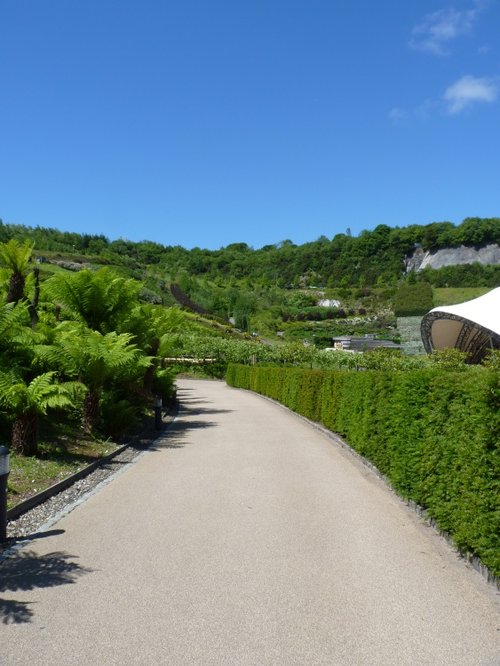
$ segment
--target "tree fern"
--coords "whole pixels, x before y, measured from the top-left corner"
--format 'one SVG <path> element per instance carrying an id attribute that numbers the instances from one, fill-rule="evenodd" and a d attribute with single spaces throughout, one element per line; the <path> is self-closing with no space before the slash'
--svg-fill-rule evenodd
<path id="1" fill-rule="evenodd" d="M 25 278 L 28 270 L 33 248 L 33 246 L 27 239 L 23 244 L 15 239 L 12 239 L 6 243 L 0 244 L 0 264 L 8 268 L 11 272 L 7 297 L 7 303 L 11 302 L 16 303 L 23 299 L 24 295 Z"/>
<path id="2" fill-rule="evenodd" d="M 122 321 L 120 325 L 120 330 L 132 333 L 134 342 L 145 353 L 153 358 L 151 363 L 144 373 L 143 382 L 144 391 L 151 393 L 160 362 L 159 355 L 162 338 L 165 334 L 181 330 L 185 330 L 188 320 L 184 312 L 177 308 L 168 308 L 146 304 L 141 304 L 133 309 L 128 318 Z"/>
<path id="3" fill-rule="evenodd" d="M 137 301 L 140 284 L 131 279 L 127 279 L 117 276 L 106 267 L 97 271 L 83 270 L 75 274 L 56 274 L 44 283 L 44 294 L 60 307 L 67 316 L 84 323 L 91 329 L 104 333 L 115 330 L 121 319 L 127 316 Z"/>
<path id="4" fill-rule="evenodd" d="M 13 449 L 25 455 L 36 455 L 38 438 L 38 417 L 47 413 L 49 408 L 64 409 L 73 406 L 83 388 L 81 384 L 74 382 L 58 383 L 56 372 L 50 371 L 37 376 L 28 384 L 16 372 L 0 373 L 0 407 L 10 415 L 14 417 L 11 442 Z"/>
<path id="5" fill-rule="evenodd" d="M 37 354 L 53 367 L 59 367 L 67 378 L 81 381 L 87 388 L 83 409 L 83 427 L 86 432 L 94 431 L 97 421 L 100 397 L 104 386 L 115 386 L 124 380 L 132 381 L 141 377 L 151 362 L 151 358 L 146 356 L 131 342 L 132 334 L 118 334 L 114 332 L 103 335 L 96 331 L 91 331 L 84 326 L 69 322 L 59 325 L 59 335 L 51 346 L 38 346 Z"/>
<path id="6" fill-rule="evenodd" d="M 30 327 L 30 319 L 27 305 L 24 303 L 15 304 L 11 302 L 6 304 L 0 304 L 0 368 L 26 367 L 30 372 L 33 367 L 34 347 L 38 336 Z"/>

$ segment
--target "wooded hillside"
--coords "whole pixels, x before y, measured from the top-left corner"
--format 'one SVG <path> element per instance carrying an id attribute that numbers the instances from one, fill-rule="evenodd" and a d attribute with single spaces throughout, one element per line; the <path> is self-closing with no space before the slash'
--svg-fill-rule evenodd
<path id="1" fill-rule="evenodd" d="M 427 250 L 464 245 L 479 247 L 491 243 L 500 244 L 500 218 L 467 218 L 459 226 L 446 222 L 391 228 L 383 224 L 370 231 L 363 231 L 356 237 L 346 234 L 337 234 L 331 240 L 325 236 L 311 242 L 296 246 L 290 239 L 255 250 L 243 242 L 234 243 L 218 250 L 207 250 L 196 247 L 190 250 L 177 246 L 164 245 L 150 241 L 109 240 L 103 235 L 78 234 L 39 227 L 34 228 L 0 223 L 0 243 L 14 238 L 22 240 L 27 238 L 34 243 L 36 253 L 60 253 L 81 261 L 119 265 L 131 271 L 148 266 L 155 267 L 169 274 L 173 281 L 183 273 L 213 279 L 245 280 L 282 287 L 293 286 L 318 286 L 337 287 L 394 284 L 403 274 L 405 257 L 412 253 L 417 243 Z M 445 283 L 440 279 L 441 271 L 425 270 L 425 278 L 451 286 L 496 286 L 500 276 L 496 267 L 447 267 Z"/>

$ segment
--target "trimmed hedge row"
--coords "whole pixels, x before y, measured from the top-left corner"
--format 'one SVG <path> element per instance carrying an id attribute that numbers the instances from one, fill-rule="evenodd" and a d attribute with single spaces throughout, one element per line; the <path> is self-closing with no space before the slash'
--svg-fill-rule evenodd
<path id="1" fill-rule="evenodd" d="M 226 378 L 228 385 L 252 390 L 275 399 L 300 414 L 343 436 L 356 451 L 374 463 L 403 497 L 414 501 L 426 509 L 442 530 L 448 532 L 462 551 L 478 556 L 494 575 L 500 576 L 500 373 L 484 369 L 458 373 L 429 369 L 400 372 L 378 371 L 325 371 L 287 368 L 229 365 Z"/>

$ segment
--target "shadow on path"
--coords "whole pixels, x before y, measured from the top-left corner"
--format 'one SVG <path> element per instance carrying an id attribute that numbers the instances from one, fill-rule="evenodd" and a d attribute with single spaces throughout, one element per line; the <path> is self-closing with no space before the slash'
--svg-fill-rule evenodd
<path id="1" fill-rule="evenodd" d="M 19 542 L 30 541 L 45 538 L 52 536 L 60 535 L 65 533 L 65 529 L 53 529 L 42 532 L 37 532 L 25 536 L 17 537 L 12 537 L 7 540 L 8 546 L 12 546 Z M 0 577 L 0 590 L 2 583 Z"/>
<path id="2" fill-rule="evenodd" d="M 183 448 L 185 444 L 184 441 L 192 430 L 205 429 L 215 427 L 218 425 L 216 422 L 199 420 L 177 420 L 168 430 L 165 434 L 165 436 L 156 441 L 153 447 L 149 449 L 153 451 L 167 448 L 174 449 Z M 182 409 L 180 412 L 180 417 L 187 413 Z"/>
<path id="3" fill-rule="evenodd" d="M 217 427 L 218 423 L 214 421 L 198 419 L 192 418 L 199 416 L 223 414 L 230 413 L 235 410 L 214 408 L 214 402 L 201 398 L 190 397 L 189 392 L 194 389 L 180 389 L 178 392 L 179 404 L 178 417 L 170 426 L 164 435 L 157 439 L 153 445 L 148 447 L 151 451 L 163 449 L 178 449 L 184 447 L 186 438 L 191 430 L 196 430 Z"/>
<path id="4" fill-rule="evenodd" d="M 230 413 L 234 410 L 222 409 L 206 408 L 195 406 L 191 406 L 191 401 L 183 402 L 180 408 L 179 413 L 180 416 L 189 415 L 218 414 Z"/>
<path id="5" fill-rule="evenodd" d="M 0 562 L 0 592 L 30 591 L 39 588 L 46 588 L 75 583 L 79 576 L 93 571 L 69 560 L 76 559 L 73 555 L 57 551 L 40 556 L 32 551 L 18 551 L 12 556 Z M 4 624 L 30 622 L 33 616 L 32 603 L 0 598 L 0 618 Z M 39 537 L 44 533 L 39 533 Z"/>

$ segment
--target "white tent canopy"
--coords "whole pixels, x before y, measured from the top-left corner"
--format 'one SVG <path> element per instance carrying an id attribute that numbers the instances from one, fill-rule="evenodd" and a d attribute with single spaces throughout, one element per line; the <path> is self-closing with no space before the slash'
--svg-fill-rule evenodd
<path id="1" fill-rule="evenodd" d="M 467 353 L 471 361 L 476 362 L 480 361 L 488 349 L 500 349 L 500 287 L 499 287 L 478 298 L 458 305 L 437 307 L 425 315 L 421 324 L 421 334 L 425 349 L 429 353 L 435 350 L 447 348 L 456 348 Z"/>

